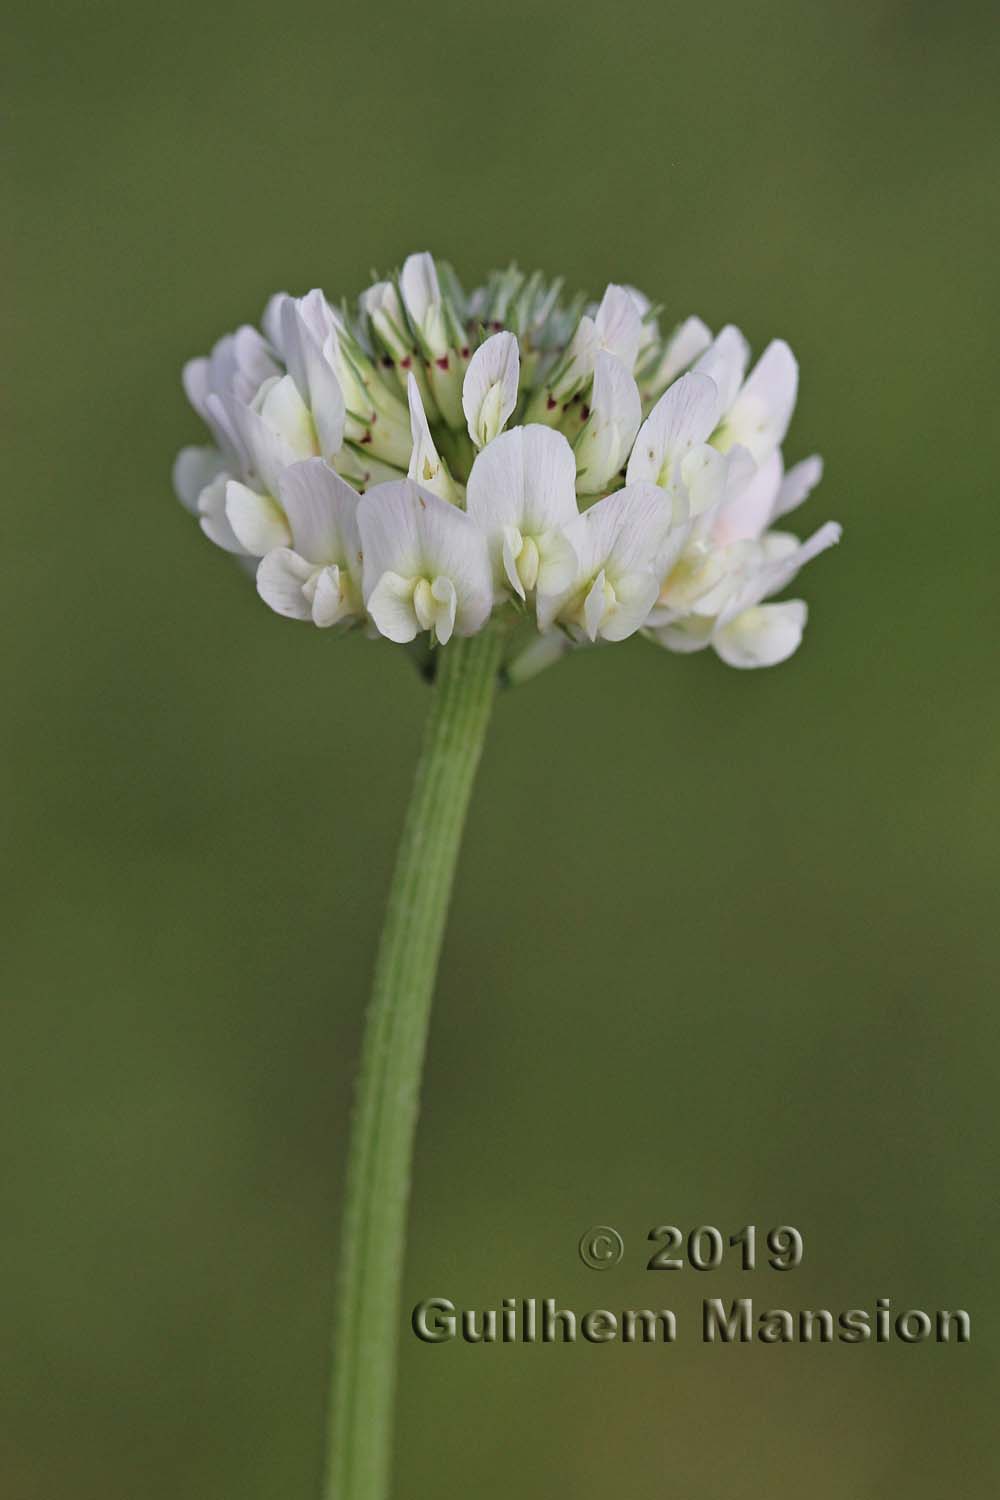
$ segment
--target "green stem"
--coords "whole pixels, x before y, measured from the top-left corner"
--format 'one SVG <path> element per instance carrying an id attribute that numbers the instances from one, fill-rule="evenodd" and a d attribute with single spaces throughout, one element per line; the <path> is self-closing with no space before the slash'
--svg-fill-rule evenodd
<path id="1" fill-rule="evenodd" d="M 439 652 L 439 668 L 384 922 L 365 1037 L 350 1146 L 334 1354 L 334 1375 L 330 1411 L 325 1500 L 385 1500 L 389 1488 L 400 1298 L 413 1144 L 433 988 L 466 811 L 494 699 L 501 648 L 500 632 L 488 628 L 470 639 L 455 639 Z"/>

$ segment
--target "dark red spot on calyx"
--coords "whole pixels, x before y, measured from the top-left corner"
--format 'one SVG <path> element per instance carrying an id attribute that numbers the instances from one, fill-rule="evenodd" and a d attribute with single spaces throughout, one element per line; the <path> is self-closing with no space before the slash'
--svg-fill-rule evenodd
<path id="1" fill-rule="evenodd" d="M 449 368 L 449 356 L 445 355 L 436 359 L 435 363 L 440 370 L 447 371 Z"/>
<path id="2" fill-rule="evenodd" d="M 555 398 L 550 394 L 547 399 L 546 408 L 550 411 L 555 409 L 558 404 Z"/>

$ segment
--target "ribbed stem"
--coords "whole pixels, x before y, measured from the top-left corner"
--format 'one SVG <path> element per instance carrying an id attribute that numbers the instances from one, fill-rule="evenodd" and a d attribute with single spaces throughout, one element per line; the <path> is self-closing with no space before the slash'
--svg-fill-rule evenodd
<path id="1" fill-rule="evenodd" d="M 334 1375 L 330 1410 L 325 1500 L 385 1500 L 389 1490 L 400 1298 L 413 1144 L 433 989 L 463 825 L 494 699 L 501 648 L 499 633 L 488 628 L 472 638 L 454 640 L 439 652 L 439 668 L 384 922 L 363 1049 L 350 1146 L 337 1313 L 334 1334 Z"/>

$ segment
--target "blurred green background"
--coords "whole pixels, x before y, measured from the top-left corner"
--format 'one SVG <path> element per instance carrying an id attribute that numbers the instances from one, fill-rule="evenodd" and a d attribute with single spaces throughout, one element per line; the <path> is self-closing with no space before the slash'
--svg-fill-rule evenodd
<path id="1" fill-rule="evenodd" d="M 404 1335 L 397 1493 L 401 1497 L 913 1497 L 995 1494 L 997 1370 L 997 565 L 995 432 L 998 202 L 995 18 L 987 4 L 852 0 L 472 7 L 466 4 L 20 3 L 7 13 L 7 93 L 15 147 L 6 172 L 8 459 L 5 546 L 6 893 L 0 1489 L 6 1500 L 309 1500 L 317 1494 L 330 1298 L 349 1100 L 373 947 L 428 695 L 404 655 L 278 621 L 172 499 L 168 473 L 176 448 L 201 436 L 178 385 L 180 363 L 259 310 L 272 289 L 353 291 L 416 248 L 449 256 L 468 282 L 513 256 L 599 293 L 610 278 L 638 283 L 667 309 L 790 339 L 804 372 L 789 458 L 823 451 L 828 473 L 802 524 L 839 517 L 846 540 L 803 580 L 813 617 L 801 655 L 775 671 L 740 675 L 709 657 L 674 658 L 641 642 L 575 659 L 501 701 L 472 812 L 436 1007 L 420 1132 L 406 1299 L 443 1295 L 479 1308 L 530 1294 L 578 1308 L 673 1305 L 688 1331 L 674 1349 L 424 1347 Z M 761 1305 L 966 1307 L 975 1321 L 971 1347 L 703 1348 L 692 1320 L 702 1297 L 750 1295 Z M 797 1224 L 807 1253 L 799 1272 L 648 1275 L 646 1230 L 661 1222 L 738 1227 Z M 619 1227 L 627 1261 L 604 1277 L 583 1269 L 575 1243 L 593 1221 Z"/>

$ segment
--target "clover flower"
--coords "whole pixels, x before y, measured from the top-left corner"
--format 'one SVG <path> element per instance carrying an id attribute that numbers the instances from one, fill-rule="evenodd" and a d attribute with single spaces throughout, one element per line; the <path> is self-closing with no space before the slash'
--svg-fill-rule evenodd
<path id="1" fill-rule="evenodd" d="M 449 267 L 418 253 L 394 276 L 376 280 L 353 305 L 332 306 L 321 291 L 272 297 L 257 329 L 243 326 L 183 370 L 184 386 L 212 441 L 180 452 L 173 471 L 176 491 L 210 540 L 254 572 L 259 596 L 276 614 L 339 632 L 357 629 L 410 650 L 433 683 L 423 741 L 382 930 L 349 1150 L 324 1500 L 388 1500 L 406 1211 L 420 1083 L 435 976 L 464 821 L 499 684 L 522 682 L 573 651 L 640 636 L 675 653 L 710 649 L 731 667 L 754 668 L 783 662 L 800 645 L 808 613 L 802 599 L 776 600 L 808 561 L 839 540 L 839 526 L 828 522 L 803 541 L 783 527 L 822 477 L 818 457 L 785 466 L 783 447 L 797 397 L 798 365 L 786 343 L 775 340 L 752 365 L 747 340 L 730 324 L 715 334 L 695 316 L 662 333 L 656 308 L 635 287 L 610 285 L 597 304 L 564 299 L 561 284 L 508 267 L 466 294 Z"/>
<path id="2" fill-rule="evenodd" d="M 814 456 L 785 472 L 782 449 L 797 397 L 798 367 L 787 343 L 773 341 L 751 369 L 749 346 L 737 327 L 725 326 L 714 338 L 701 319 L 689 317 L 664 336 L 650 301 L 632 287 L 611 285 L 596 306 L 562 299 L 561 284 L 508 268 L 467 294 L 448 267 L 421 253 L 408 258 L 397 276 L 374 282 L 353 306 L 332 307 L 322 292 L 271 298 L 258 329 L 243 326 L 183 370 L 186 394 L 211 433 L 211 446 L 183 449 L 173 470 L 176 491 L 215 545 L 251 561 L 261 598 L 279 614 L 327 628 L 361 628 L 391 641 L 439 643 L 480 632 L 491 618 L 511 628 L 507 672 L 516 681 L 572 649 L 640 634 L 673 652 L 712 648 L 725 663 L 742 668 L 772 665 L 789 657 L 801 642 L 807 611 L 803 600 L 772 602 L 806 563 L 839 539 L 839 527 L 829 522 L 804 542 L 775 525 L 817 485 L 823 468 Z"/>

